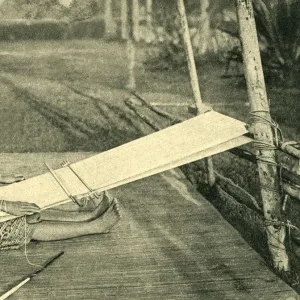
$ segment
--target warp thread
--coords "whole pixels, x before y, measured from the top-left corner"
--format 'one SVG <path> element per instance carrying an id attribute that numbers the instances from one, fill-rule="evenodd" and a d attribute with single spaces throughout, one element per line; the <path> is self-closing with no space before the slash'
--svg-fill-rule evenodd
<path id="1" fill-rule="evenodd" d="M 272 128 L 274 135 L 274 145 L 271 141 L 271 143 L 264 141 L 255 141 L 255 145 L 258 150 L 275 150 L 279 148 L 279 142 L 284 142 L 284 138 L 281 130 L 277 122 L 274 121 L 270 116 L 269 111 L 262 110 L 258 110 L 250 113 L 251 117 L 249 121 L 251 125 L 259 123 L 262 124 L 268 125 Z M 265 116 L 261 115 L 261 113 L 265 113 L 267 115 Z"/>
<path id="2" fill-rule="evenodd" d="M 254 124 L 261 123 L 259 124 L 269 125 L 272 129 L 274 136 L 274 144 L 273 142 L 257 140 L 254 141 L 254 147 L 259 151 L 270 151 L 277 150 L 279 147 L 280 142 L 284 142 L 284 138 L 281 130 L 279 126 L 270 116 L 269 112 L 264 110 L 258 110 L 250 113 L 251 117 L 249 121 L 250 125 L 249 131 L 251 131 L 251 129 L 253 125 Z M 274 166 L 278 166 L 277 162 L 275 161 L 275 157 L 272 155 L 269 156 L 264 153 L 257 156 L 257 160 L 258 160 L 266 164 Z M 263 113 L 267 114 L 265 115 L 267 116 L 260 115 Z M 253 128 L 252 131 L 253 133 Z"/>
<path id="3" fill-rule="evenodd" d="M 27 223 L 26 216 L 24 216 L 24 244 L 25 248 L 24 253 L 27 261 L 29 265 L 38 267 L 42 267 L 41 266 L 30 262 L 29 257 L 28 259 L 27 248 L 27 242 L 28 238 L 27 233 Z M 0 211 L 7 212 L 7 204 L 5 200 L 1 200 L 0 207 Z"/>
<path id="4" fill-rule="evenodd" d="M 269 112 L 264 110 L 258 110 L 250 113 L 251 117 L 249 122 L 251 125 L 249 129 L 251 131 L 252 125 L 258 123 L 268 125 L 271 127 L 274 134 L 274 144 L 273 142 L 257 140 L 254 141 L 254 148 L 260 152 L 257 156 L 257 160 L 265 164 L 277 167 L 280 167 L 276 161 L 274 155 L 267 155 L 266 152 L 271 151 L 277 150 L 279 147 L 279 143 L 284 141 L 282 132 L 278 125 L 270 116 Z M 282 195 L 283 188 L 281 171 L 280 169 L 279 176 L 279 182 Z M 274 192 L 278 191 L 273 188 L 265 185 L 261 187 L 267 190 Z M 266 116 L 263 116 L 262 113 L 266 113 Z"/>
<path id="5" fill-rule="evenodd" d="M 35 264 L 30 261 L 28 256 L 27 245 L 28 240 L 27 229 L 27 219 L 26 214 L 23 219 L 24 221 L 24 254 L 28 264 L 32 266 L 38 267 L 42 267 L 41 265 Z M 5 200 L 1 200 L 0 203 L 0 211 L 7 212 L 7 204 Z"/>
<path id="6" fill-rule="evenodd" d="M 28 238 L 27 233 L 27 217 L 25 214 L 24 221 L 24 254 L 28 264 L 32 266 L 38 267 L 42 267 L 41 265 L 35 264 L 30 261 L 28 256 L 27 247 Z"/>

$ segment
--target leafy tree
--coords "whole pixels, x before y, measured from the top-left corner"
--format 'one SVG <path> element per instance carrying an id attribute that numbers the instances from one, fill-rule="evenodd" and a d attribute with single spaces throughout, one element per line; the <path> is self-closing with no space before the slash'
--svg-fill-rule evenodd
<path id="1" fill-rule="evenodd" d="M 290 86 L 298 85 L 300 78 L 300 2 L 297 0 L 275 0 L 271 1 L 267 0 L 253 0 L 255 14 L 258 33 L 262 45 L 264 46 L 262 50 L 263 58 L 264 70 L 267 76 L 272 77 L 277 84 L 279 83 Z"/>
<path id="2" fill-rule="evenodd" d="M 58 0 L 7 0 L 2 4 L 0 8 L 0 12 L 3 18 L 35 19 L 50 18 L 57 18 L 57 19 L 61 18 L 64 14 L 65 7 L 60 4 Z"/>
<path id="3" fill-rule="evenodd" d="M 44 18 L 61 19 L 61 18 L 73 20 L 81 20 L 90 18 L 96 15 L 101 11 L 102 7 L 101 5 L 103 1 L 97 0 L 74 0 L 67 6 L 62 3 L 61 0 L 7 0 L 0 6 L 0 12 L 3 18 L 22 19 L 42 19 Z"/>
<path id="4" fill-rule="evenodd" d="M 102 1 L 96 0 L 73 0 L 69 7 L 65 12 L 65 15 L 68 19 L 73 20 L 82 20 L 91 18 L 97 15 L 103 10 L 103 6 Z"/>

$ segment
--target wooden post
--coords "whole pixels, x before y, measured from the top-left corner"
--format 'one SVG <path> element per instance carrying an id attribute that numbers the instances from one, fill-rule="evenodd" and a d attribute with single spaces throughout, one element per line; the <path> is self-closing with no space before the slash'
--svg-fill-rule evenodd
<path id="1" fill-rule="evenodd" d="M 252 4 L 251 0 L 236 0 L 237 13 L 239 24 L 240 35 L 243 52 L 245 73 L 252 116 L 253 116 L 252 129 L 254 134 L 256 151 L 258 163 L 258 168 L 261 186 L 261 192 L 268 239 L 268 245 L 273 261 L 274 268 L 280 271 L 287 271 L 289 268 L 289 262 L 285 246 L 286 229 L 282 217 L 282 201 L 279 189 L 279 181 L 275 156 L 275 151 L 270 113 L 263 72 L 255 22 Z"/>
<path id="2" fill-rule="evenodd" d="M 139 8 L 139 0 L 132 0 L 132 15 L 131 13 L 132 21 L 132 31 L 134 40 L 138 42 L 140 39 L 140 30 L 139 25 L 140 21 Z"/>
<path id="3" fill-rule="evenodd" d="M 197 109 L 198 114 L 201 114 L 207 111 L 207 108 L 203 105 L 202 100 L 197 73 L 194 56 L 190 35 L 188 23 L 185 10 L 184 1 L 182 0 L 177 0 L 177 6 L 179 13 L 181 22 L 181 26 L 183 34 L 183 38 L 186 54 L 190 74 L 191 86 L 193 91 L 194 99 Z M 208 172 L 207 176 L 209 185 L 213 186 L 215 182 L 215 176 L 213 166 L 212 157 L 206 159 L 207 172 Z"/>
<path id="4" fill-rule="evenodd" d="M 112 11 L 112 0 L 105 0 L 105 14 L 104 18 L 105 22 L 105 37 L 109 39 L 113 37 L 115 34 L 116 27 L 114 21 Z"/>
<path id="5" fill-rule="evenodd" d="M 128 38 L 128 1 L 126 0 L 121 0 L 121 36 L 123 40 L 127 40 Z"/>
<path id="6" fill-rule="evenodd" d="M 146 42 L 149 43 L 151 42 L 152 36 L 151 38 L 152 32 L 152 24 L 153 4 L 153 0 L 146 0 L 146 21 L 147 31 L 148 33 L 146 37 L 145 38 Z"/>

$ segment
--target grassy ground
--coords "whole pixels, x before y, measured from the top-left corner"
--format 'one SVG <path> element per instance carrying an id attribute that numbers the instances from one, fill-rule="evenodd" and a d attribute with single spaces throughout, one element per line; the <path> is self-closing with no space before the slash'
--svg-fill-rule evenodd
<path id="1" fill-rule="evenodd" d="M 122 88 L 126 80 L 124 63 L 125 55 L 121 49 L 122 45 L 103 45 L 98 41 L 75 42 L 46 42 L 2 44 L 1 46 L 3 53 L 0 58 L 1 72 L 0 83 L 2 91 L 1 99 L 0 122 L 2 130 L 0 151 L 11 152 L 65 151 L 102 151 L 136 137 L 136 132 L 131 121 L 120 109 L 126 96 Z M 94 100 L 77 94 L 71 89 L 75 87 L 83 91 L 86 87 L 97 92 L 98 100 Z M 119 125 L 115 125 L 116 116 L 119 116 Z M 119 55 L 113 56 L 114 50 Z M 115 139 L 118 135 L 123 139 Z"/>
<path id="2" fill-rule="evenodd" d="M 123 100 L 128 96 L 124 90 L 127 79 L 126 54 L 125 44 L 119 43 L 107 43 L 97 40 L 75 41 L 56 41 L 1 43 L 0 62 L 0 78 L 1 96 L 0 117 L 1 135 L 0 152 L 72 151 L 102 151 L 137 137 L 141 126 L 124 107 Z M 212 104 L 215 109 L 243 120 L 247 119 L 248 108 L 244 105 L 248 99 L 245 89 L 239 85 L 239 79 L 220 80 L 223 67 L 212 63 L 203 65 L 203 69 L 199 69 L 203 99 Z M 188 76 L 167 72 L 152 72 L 145 70 L 142 64 L 145 55 L 141 48 L 138 55 L 139 62 L 136 66 L 138 89 L 150 102 L 183 102 L 192 103 Z M 271 92 L 270 94 L 273 116 L 282 126 L 286 136 L 295 139 L 300 135 L 300 123 L 297 112 L 299 104 L 298 95 L 288 95 L 282 92 Z M 79 95 L 72 90 L 74 88 L 95 95 L 98 99 L 93 99 Z M 184 107 L 166 108 L 176 114 L 183 113 Z"/>

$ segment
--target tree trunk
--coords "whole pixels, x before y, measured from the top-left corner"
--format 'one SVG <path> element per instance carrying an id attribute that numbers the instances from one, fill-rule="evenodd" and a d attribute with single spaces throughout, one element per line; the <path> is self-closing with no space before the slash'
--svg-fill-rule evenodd
<path id="1" fill-rule="evenodd" d="M 116 24 L 115 24 L 112 12 L 112 0 L 105 0 L 105 14 L 104 18 L 105 22 L 105 38 L 106 38 L 110 39 L 114 37 L 116 33 Z"/>
<path id="2" fill-rule="evenodd" d="M 121 36 L 124 40 L 128 39 L 128 4 L 128 0 L 121 0 Z"/>
<path id="3" fill-rule="evenodd" d="M 262 67 L 257 34 L 252 4 L 251 0 L 236 0 L 237 12 L 238 17 L 240 34 L 243 52 L 245 73 L 252 116 L 252 130 L 254 134 L 256 151 L 261 188 L 266 230 L 268 238 L 268 244 L 275 268 L 280 271 L 287 271 L 289 268 L 289 262 L 285 247 L 286 227 L 286 223 L 282 216 L 282 201 L 280 193 L 280 185 L 275 156 L 275 150 L 271 119 Z"/>
<path id="4" fill-rule="evenodd" d="M 146 5 L 147 21 L 147 26 L 151 28 L 152 26 L 152 20 L 153 4 L 153 0 L 147 0 Z"/>
<path id="5" fill-rule="evenodd" d="M 147 31 L 148 33 L 145 39 L 147 43 L 150 43 L 152 39 L 152 23 L 153 5 L 153 0 L 146 0 L 146 13 Z"/>
<path id="6" fill-rule="evenodd" d="M 140 36 L 139 31 L 140 31 L 139 26 L 140 21 L 139 14 L 139 0 L 132 0 L 132 12 L 131 16 L 132 20 L 132 29 L 133 39 L 138 42 L 140 40 Z"/>
<path id="7" fill-rule="evenodd" d="M 134 42 L 130 37 L 127 41 L 127 46 L 128 64 L 128 80 L 126 88 L 131 92 L 136 90 L 135 70 L 135 61 L 136 57 L 135 52 L 135 47 Z"/>
<path id="8" fill-rule="evenodd" d="M 211 35 L 210 20 L 210 16 L 208 11 L 209 5 L 209 0 L 200 0 L 200 26 L 198 40 L 198 44 L 199 54 L 202 55 L 207 53 L 209 49 L 209 44 L 213 41 L 210 41 Z"/>

